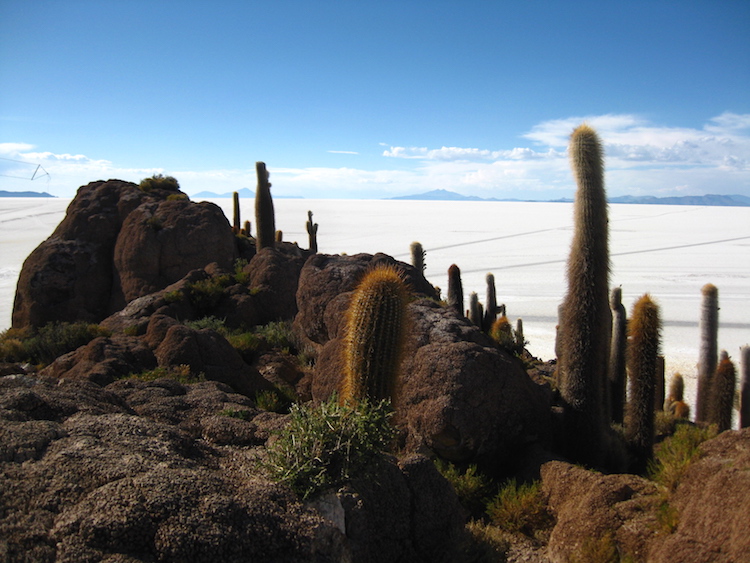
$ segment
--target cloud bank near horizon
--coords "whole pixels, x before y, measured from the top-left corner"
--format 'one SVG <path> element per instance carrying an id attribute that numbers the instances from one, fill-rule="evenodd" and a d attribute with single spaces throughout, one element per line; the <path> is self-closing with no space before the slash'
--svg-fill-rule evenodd
<path id="1" fill-rule="evenodd" d="M 571 117 L 540 122 L 521 136 L 530 145 L 510 148 L 444 147 L 437 148 L 390 145 L 378 155 L 373 153 L 369 169 L 337 167 L 276 168 L 268 162 L 276 194 L 314 198 L 379 198 L 418 193 L 440 188 L 483 197 L 510 197 L 530 199 L 552 199 L 572 196 L 574 187 L 567 160 L 567 143 L 571 131 L 584 121 L 596 129 L 604 144 L 608 192 L 612 195 L 699 195 L 717 193 L 750 195 L 750 115 L 726 112 L 709 120 L 700 128 L 674 127 L 655 124 L 638 115 L 616 114 Z M 56 154 L 22 142 L 0 143 L 0 175 L 10 176 L 21 168 L 39 164 L 51 175 L 46 184 L 33 183 L 28 189 L 41 190 L 70 198 L 78 186 L 100 179 L 119 178 L 136 182 L 155 173 L 167 173 L 176 176 L 185 192 L 194 193 L 205 190 L 224 192 L 256 185 L 254 165 L 245 169 L 201 170 L 170 170 L 121 167 L 109 160 L 93 159 L 81 154 Z M 326 154 L 363 155 L 357 152 L 325 150 Z"/>

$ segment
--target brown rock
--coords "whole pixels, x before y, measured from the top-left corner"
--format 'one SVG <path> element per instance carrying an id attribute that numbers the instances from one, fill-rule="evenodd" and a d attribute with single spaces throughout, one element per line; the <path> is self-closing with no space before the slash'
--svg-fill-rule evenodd
<path id="1" fill-rule="evenodd" d="M 248 286 L 252 288 L 259 317 L 256 324 L 266 324 L 273 321 L 292 320 L 297 313 L 297 307 L 296 296 L 300 274 L 306 259 L 300 250 L 290 245 L 286 245 L 279 248 L 267 247 L 260 250 L 250 261 L 244 270 L 249 276 Z"/>

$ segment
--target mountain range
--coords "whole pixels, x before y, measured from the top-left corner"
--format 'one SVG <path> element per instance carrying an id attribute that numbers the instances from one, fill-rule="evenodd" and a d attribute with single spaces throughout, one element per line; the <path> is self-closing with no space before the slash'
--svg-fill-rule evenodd
<path id="1" fill-rule="evenodd" d="M 29 191 L 15 192 L 0 190 L 0 197 L 30 198 L 31 197 L 53 198 L 56 197 L 46 192 L 39 192 Z"/>

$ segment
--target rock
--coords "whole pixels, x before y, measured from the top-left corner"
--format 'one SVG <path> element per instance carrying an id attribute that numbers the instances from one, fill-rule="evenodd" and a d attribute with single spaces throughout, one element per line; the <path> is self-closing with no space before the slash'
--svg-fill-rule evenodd
<path id="1" fill-rule="evenodd" d="M 306 258 L 299 249 L 293 248 L 297 251 L 290 251 L 291 245 L 285 245 L 278 248 L 267 247 L 260 250 L 250 261 L 243 271 L 249 275 L 248 286 L 252 288 L 259 317 L 256 324 L 266 324 L 273 321 L 293 319 L 297 313 L 297 305 L 296 296 L 300 274 Z"/>
<path id="2" fill-rule="evenodd" d="M 701 445 L 702 458 L 691 466 L 681 480 L 670 502 L 679 513 L 679 521 L 676 531 L 654 546 L 647 559 L 656 563 L 664 563 L 676 561 L 687 563 L 731 562 L 750 561 L 750 526 L 747 519 L 750 512 L 750 427 L 737 431 L 727 431 Z"/>

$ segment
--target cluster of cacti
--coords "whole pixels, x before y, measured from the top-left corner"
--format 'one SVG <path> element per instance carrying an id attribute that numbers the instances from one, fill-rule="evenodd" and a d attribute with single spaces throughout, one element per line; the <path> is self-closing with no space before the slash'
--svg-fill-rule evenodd
<path id="1" fill-rule="evenodd" d="M 622 424 L 624 420 L 624 409 L 626 397 L 626 366 L 627 320 L 625 307 L 622 303 L 622 290 L 619 286 L 611 290 L 610 303 L 612 314 L 612 333 L 607 377 L 608 385 L 608 392 L 609 420 L 616 424 Z"/>
<path id="2" fill-rule="evenodd" d="M 398 371 L 407 333 L 407 307 L 409 291 L 400 273 L 392 266 L 379 266 L 366 273 L 354 292 L 347 312 L 344 357 L 344 376 L 339 396 L 343 402 L 367 398 L 378 400 L 395 397 Z"/>
<path id="3" fill-rule="evenodd" d="M 448 270 L 448 289 L 447 300 L 448 306 L 452 308 L 460 315 L 464 315 L 464 297 L 460 269 L 456 264 L 452 264 Z"/>
<path id="4" fill-rule="evenodd" d="M 712 384 L 712 380 L 718 361 L 718 289 L 712 284 L 706 284 L 702 289 L 702 300 L 700 322 L 700 344 L 698 368 L 698 382 L 695 419 L 697 423 L 707 421 Z"/>
<path id="5" fill-rule="evenodd" d="M 306 223 L 306 229 L 308 234 L 309 242 L 309 249 L 311 253 L 317 253 L 318 251 L 317 238 L 318 224 L 313 222 L 313 215 L 312 211 L 308 210 L 308 220 Z"/>
<path id="6" fill-rule="evenodd" d="M 654 401 L 656 382 L 657 361 L 660 343 L 661 323 L 659 309 L 647 293 L 636 302 L 628 329 L 629 336 L 628 357 L 629 400 L 627 404 L 625 431 L 625 436 L 635 460 L 634 469 L 639 472 L 643 471 L 652 455 L 654 435 Z"/>
<path id="7" fill-rule="evenodd" d="M 568 262 L 568 290 L 565 298 L 559 330 L 558 386 L 563 403 L 566 442 L 565 450 L 574 459 L 599 465 L 605 455 L 604 447 L 605 411 L 603 407 L 610 341 L 611 319 L 609 304 L 609 263 L 607 201 L 604 187 L 602 150 L 595 130 L 584 124 L 571 134 L 569 152 L 577 186 L 574 207 L 574 235 Z"/>
<path id="8" fill-rule="evenodd" d="M 274 247 L 276 233 L 274 207 L 270 191 L 271 185 L 265 163 L 261 162 L 256 162 L 257 181 L 258 181 L 255 199 L 255 209 L 257 236 L 256 239 L 256 246 L 257 250 L 268 247 Z"/>

